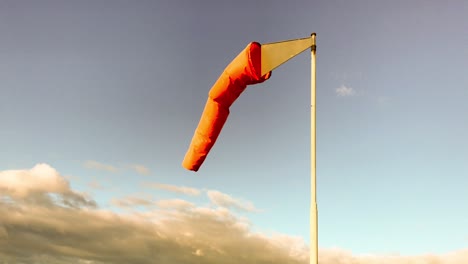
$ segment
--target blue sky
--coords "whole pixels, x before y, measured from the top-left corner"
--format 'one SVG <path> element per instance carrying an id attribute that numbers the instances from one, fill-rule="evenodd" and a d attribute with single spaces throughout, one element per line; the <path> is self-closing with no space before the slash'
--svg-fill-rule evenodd
<path id="1" fill-rule="evenodd" d="M 252 229 L 265 234 L 278 233 L 302 237 L 308 244 L 310 185 L 310 54 L 305 52 L 274 71 L 269 81 L 248 88 L 231 108 L 231 114 L 217 142 L 198 173 L 183 170 L 181 163 L 200 117 L 209 90 L 227 64 L 251 41 L 265 43 L 308 36 L 317 31 L 317 179 L 319 215 L 319 244 L 321 248 L 342 248 L 357 254 L 387 254 L 397 252 L 404 255 L 439 254 L 464 249 L 468 243 L 467 213 L 468 157 L 467 123 L 468 78 L 466 73 L 468 57 L 468 4 L 464 1 L 257 1 L 79 1 L 69 2 L 48 0 L 44 1 L 0 1 L 0 92 L 0 171 L 30 169 L 39 163 L 46 163 L 67 177 L 73 190 L 89 193 L 100 206 L 116 212 L 121 210 L 109 202 L 118 197 L 145 196 L 150 200 L 167 199 L 186 199 L 201 206 L 216 202 L 208 196 L 188 197 L 159 188 L 147 188 L 148 183 L 190 187 L 199 190 L 215 190 L 255 207 L 258 211 L 234 210 L 235 214 L 249 219 Z"/>

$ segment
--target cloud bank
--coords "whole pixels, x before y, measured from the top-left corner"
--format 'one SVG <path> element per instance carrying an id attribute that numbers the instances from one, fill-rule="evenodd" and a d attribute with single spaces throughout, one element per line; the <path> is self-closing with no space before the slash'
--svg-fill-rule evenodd
<path id="1" fill-rule="evenodd" d="M 93 201 L 70 189 L 68 182 L 55 169 L 45 164 L 40 164 L 29 170 L 4 171 L 0 173 L 0 259 L 10 263 L 132 263 L 140 264 L 153 263 L 247 263 L 253 261 L 257 263 L 304 263 L 307 257 L 306 245 L 299 238 L 297 242 L 300 247 L 285 246 L 279 242 L 282 238 L 271 238 L 250 232 L 248 223 L 225 208 L 211 208 L 199 207 L 187 201 L 179 199 L 154 201 L 129 197 L 118 200 L 122 206 L 145 205 L 156 205 L 151 210 L 117 213 L 97 207 Z M 35 195 L 50 196 L 49 201 L 32 203 L 25 199 Z M 79 206 L 73 206 L 51 197 L 58 196 L 75 202 L 81 198 Z M 302 248 L 299 255 L 296 248 Z"/>
<path id="2" fill-rule="evenodd" d="M 261 264 L 284 264 L 308 263 L 308 248 L 302 239 L 285 235 L 275 235 L 269 236 L 252 232 L 247 219 L 238 217 L 225 207 L 205 208 L 181 199 L 164 200 L 154 201 L 144 198 L 127 197 L 115 200 L 125 207 L 148 206 L 146 211 L 136 210 L 119 213 L 98 207 L 92 199 L 71 189 L 67 180 L 48 164 L 40 164 L 29 170 L 13 170 L 0 172 L 0 259 L 6 263 L 90 264 L 121 263 L 147 264 L 151 263 L 166 264 L 256 263 Z M 468 250 L 461 251 L 439 256 L 402 257 L 398 256 L 354 256 L 351 252 L 337 250 L 321 250 L 319 255 L 321 264 L 366 264 L 375 263 L 388 264 L 457 264 L 468 263 Z M 236 202 L 215 193 L 213 200 L 220 204 Z"/>

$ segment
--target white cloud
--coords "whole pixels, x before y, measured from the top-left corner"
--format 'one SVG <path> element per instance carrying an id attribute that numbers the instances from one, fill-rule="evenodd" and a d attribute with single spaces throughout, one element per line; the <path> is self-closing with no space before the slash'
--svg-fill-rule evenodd
<path id="1" fill-rule="evenodd" d="M 339 96 L 352 96 L 356 93 L 354 89 L 350 87 L 345 87 L 347 86 L 343 85 L 341 86 L 335 90 L 336 94 Z"/>
<path id="2" fill-rule="evenodd" d="M 31 169 L 27 170 L 9 170 L 0 172 L 0 189 L 2 189 L 14 197 L 23 197 L 36 192 L 53 192 L 62 193 L 69 190 L 68 182 L 58 174 L 58 172 L 47 164 L 38 164 Z"/>
<path id="3" fill-rule="evenodd" d="M 95 206 L 95 202 L 89 199 L 86 194 L 79 193 L 71 190 L 68 181 L 53 168 L 46 164 L 37 164 L 32 169 L 14 170 L 0 171 L 0 197 L 7 198 L 2 200 L 8 201 L 12 200 L 20 200 L 25 203 L 30 203 L 50 206 L 55 202 L 59 202 L 65 206 L 79 207 L 84 206 Z"/>
<path id="4" fill-rule="evenodd" d="M 114 166 L 107 164 L 106 164 L 91 160 L 87 160 L 89 161 L 84 162 L 84 166 L 87 168 L 91 169 L 100 170 L 111 172 L 118 172 L 118 169 Z"/>
<path id="5" fill-rule="evenodd" d="M 258 211 L 252 203 L 248 201 L 243 201 L 239 199 L 236 199 L 228 195 L 215 190 L 211 190 L 207 192 L 207 195 L 211 201 L 213 203 L 218 206 L 229 208 L 233 208 L 239 210 L 251 212 Z"/>
<path id="6" fill-rule="evenodd" d="M 188 187 L 171 185 L 167 184 L 153 183 L 145 183 L 147 184 L 143 184 L 147 187 L 164 190 L 172 192 L 179 193 L 192 196 L 196 196 L 200 194 L 201 193 L 200 190 L 194 188 Z"/>

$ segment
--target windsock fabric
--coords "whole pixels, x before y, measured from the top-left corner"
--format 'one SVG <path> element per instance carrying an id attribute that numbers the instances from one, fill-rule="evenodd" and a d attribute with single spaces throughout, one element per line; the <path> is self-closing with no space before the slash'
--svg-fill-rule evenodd
<path id="1" fill-rule="evenodd" d="M 194 171 L 198 171 L 203 162 L 216 141 L 229 114 L 229 108 L 245 89 L 249 85 L 261 83 L 270 78 L 271 72 L 261 76 L 261 45 L 256 42 L 251 42 L 226 68 L 209 92 L 207 101 L 202 115 L 182 164 L 182 166 L 188 170 Z"/>

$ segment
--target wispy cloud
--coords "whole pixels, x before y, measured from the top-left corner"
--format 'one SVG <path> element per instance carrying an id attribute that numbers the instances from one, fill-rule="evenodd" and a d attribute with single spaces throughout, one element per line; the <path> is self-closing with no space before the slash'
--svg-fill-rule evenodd
<path id="1" fill-rule="evenodd" d="M 149 199 L 147 199 L 142 197 L 132 196 L 127 196 L 129 197 L 125 197 L 117 199 L 112 199 L 111 204 L 118 207 L 125 208 L 131 208 L 139 206 L 144 206 L 151 207 L 149 206 L 154 206 L 157 204 Z"/>
<path id="2" fill-rule="evenodd" d="M 144 175 L 149 175 L 150 173 L 150 169 L 143 165 L 139 164 L 133 164 L 128 167 L 132 169 L 139 174 Z"/>
<path id="3" fill-rule="evenodd" d="M 231 196 L 215 190 L 211 190 L 207 192 L 207 195 L 213 204 L 214 204 L 221 207 L 231 208 L 244 211 L 251 212 L 258 211 L 252 203 L 248 201 L 244 201 L 239 199 L 236 199 Z"/>
<path id="4" fill-rule="evenodd" d="M 111 172 L 115 172 L 114 173 L 119 171 L 117 167 L 107 164 L 102 163 L 92 160 L 87 160 L 89 161 L 84 162 L 84 166 L 87 168 L 91 169 L 100 170 Z"/>
<path id="5" fill-rule="evenodd" d="M 84 167 L 89 168 L 87 169 L 92 169 L 111 172 L 115 173 L 118 172 L 125 170 L 132 170 L 142 175 L 149 175 L 151 170 L 147 167 L 143 165 L 139 164 L 133 164 L 122 166 L 116 166 L 99 162 L 97 161 L 92 160 L 88 160 L 83 163 Z"/>
<path id="6" fill-rule="evenodd" d="M 352 96 L 356 94 L 356 92 L 353 88 L 343 85 L 341 86 L 335 90 L 336 94 L 339 96 Z"/>
<path id="7" fill-rule="evenodd" d="M 144 185 L 147 187 L 163 190 L 164 190 L 172 192 L 179 193 L 192 196 L 196 196 L 200 194 L 202 192 L 199 190 L 194 188 L 188 187 L 171 185 L 167 184 L 153 183 L 145 183 Z"/>
<path id="8" fill-rule="evenodd" d="M 93 189 L 100 190 L 104 189 L 102 185 L 97 181 L 95 180 L 90 181 L 87 185 L 89 188 Z"/>
<path id="9" fill-rule="evenodd" d="M 156 202 L 156 205 L 161 208 L 164 209 L 172 209 L 183 210 L 193 208 L 195 208 L 195 204 L 192 203 L 181 199 L 169 199 L 167 200 L 160 200 Z"/>

